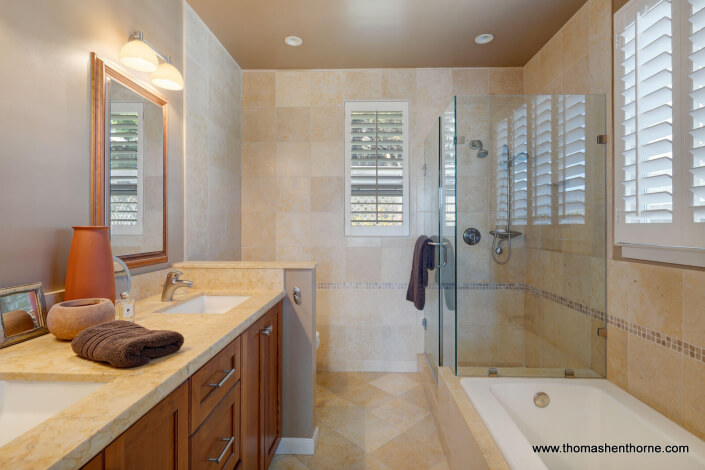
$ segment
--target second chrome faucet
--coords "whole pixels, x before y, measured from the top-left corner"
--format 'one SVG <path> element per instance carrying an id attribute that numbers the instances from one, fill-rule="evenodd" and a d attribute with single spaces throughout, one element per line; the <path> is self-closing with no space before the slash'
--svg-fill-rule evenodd
<path id="1" fill-rule="evenodd" d="M 182 280 L 178 277 L 184 274 L 182 272 L 177 270 L 173 270 L 168 272 L 163 288 L 161 297 L 161 301 L 165 302 L 169 302 L 173 301 L 173 297 L 176 290 L 182 287 L 189 288 L 193 288 L 193 282 L 186 280 Z"/>

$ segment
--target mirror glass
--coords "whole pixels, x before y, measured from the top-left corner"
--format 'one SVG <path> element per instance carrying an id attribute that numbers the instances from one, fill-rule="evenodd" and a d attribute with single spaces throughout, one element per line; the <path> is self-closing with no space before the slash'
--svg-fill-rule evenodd
<path id="1" fill-rule="evenodd" d="M 0 289 L 0 322 L 1 330 L 0 347 L 14 343 L 46 332 L 45 323 L 46 311 L 40 283 L 19 287 Z"/>
<path id="2" fill-rule="evenodd" d="M 110 225 L 112 251 L 114 255 L 121 256 L 164 251 L 164 161 L 164 117 L 163 108 L 114 79 L 109 79 L 106 115 L 106 180 L 105 184 L 106 198 L 106 223 Z"/>

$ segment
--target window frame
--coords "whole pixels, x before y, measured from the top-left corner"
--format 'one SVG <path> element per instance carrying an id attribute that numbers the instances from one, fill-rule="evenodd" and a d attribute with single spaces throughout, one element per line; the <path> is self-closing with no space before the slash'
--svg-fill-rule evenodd
<path id="1" fill-rule="evenodd" d="M 344 188 L 345 194 L 345 237 L 405 237 L 410 235 L 409 178 L 409 160 L 410 156 L 409 147 L 410 142 L 409 129 L 409 102 L 405 100 L 387 100 L 383 101 L 377 100 L 357 100 L 353 101 L 345 101 L 344 107 L 345 119 L 345 182 Z M 396 111 L 402 113 L 402 133 L 403 137 L 402 146 L 402 224 L 397 226 L 353 226 L 351 208 L 351 173 L 352 153 L 351 142 L 352 113 L 360 111 Z"/>
<path id="2" fill-rule="evenodd" d="M 614 195 L 614 219 L 613 242 L 616 247 L 621 247 L 622 257 L 651 261 L 692 266 L 705 266 L 705 242 L 698 244 L 697 240 L 705 240 L 705 223 L 697 223 L 692 220 L 690 182 L 692 178 L 689 170 L 691 166 L 690 131 L 690 98 L 691 86 L 689 54 L 690 49 L 689 34 L 690 2 L 671 0 L 672 114 L 672 217 L 671 223 L 625 223 L 623 198 L 625 193 L 622 167 L 624 163 L 623 153 L 622 104 L 621 33 L 638 12 L 643 11 L 649 4 L 656 4 L 655 0 L 631 0 L 614 14 L 613 48 L 614 112 L 613 128 L 614 136 L 614 169 L 613 173 Z"/>

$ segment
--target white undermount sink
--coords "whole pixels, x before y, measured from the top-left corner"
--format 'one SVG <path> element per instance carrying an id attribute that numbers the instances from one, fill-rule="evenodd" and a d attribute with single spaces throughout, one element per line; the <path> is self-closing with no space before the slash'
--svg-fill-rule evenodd
<path id="1" fill-rule="evenodd" d="M 103 386 L 106 383 L 83 382 L 29 381 L 11 380 L 0 380 L 0 447 L 20 435 L 38 425 Z"/>
<path id="2" fill-rule="evenodd" d="M 158 313 L 187 314 L 222 314 L 227 312 L 249 299 L 251 296 L 215 295 L 202 295 L 170 308 L 161 309 Z"/>

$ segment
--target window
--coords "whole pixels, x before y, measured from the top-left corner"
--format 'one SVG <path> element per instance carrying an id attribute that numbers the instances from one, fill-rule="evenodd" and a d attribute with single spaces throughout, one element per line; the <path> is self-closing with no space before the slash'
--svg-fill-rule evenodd
<path id="1" fill-rule="evenodd" d="M 666 0 L 633 0 L 615 14 L 615 180 L 615 242 L 623 246 L 623 256 L 683 264 L 705 265 L 705 134 L 705 0 L 674 1 Z"/>
<path id="2" fill-rule="evenodd" d="M 495 175 L 496 195 L 496 224 L 500 226 L 506 226 L 509 209 L 509 198 L 511 198 L 511 225 L 528 225 L 528 162 L 527 158 L 528 124 L 527 109 L 526 105 L 521 105 L 511 111 L 507 117 L 496 122 L 493 128 L 493 139 L 496 153 L 501 157 L 496 160 Z M 509 186 L 511 186 L 511 195 L 506 194 L 510 191 Z"/>
<path id="3" fill-rule="evenodd" d="M 443 197 L 443 211 L 441 215 L 442 219 L 441 223 L 448 228 L 454 228 L 456 225 L 456 126 L 455 105 L 441 115 L 441 149 L 442 155 L 441 174 L 440 176 L 443 189 L 442 193 Z"/>
<path id="4" fill-rule="evenodd" d="M 536 225 L 550 225 L 552 221 L 552 134 L 553 130 L 552 115 L 552 97 L 548 95 L 538 95 L 530 99 L 532 121 L 531 132 L 531 140 L 533 149 L 531 162 L 532 180 L 532 223 Z"/>
<path id="5" fill-rule="evenodd" d="M 557 98 L 558 112 L 558 175 L 557 194 L 558 215 L 560 224 L 585 224 L 586 166 L 586 95 L 561 95 Z"/>
<path id="6" fill-rule="evenodd" d="M 408 102 L 345 102 L 345 120 L 346 124 L 345 139 L 346 165 L 345 185 L 346 207 L 346 221 L 345 232 L 347 236 L 409 236 L 409 184 L 408 165 L 409 145 L 408 122 Z"/>
<path id="7" fill-rule="evenodd" d="M 110 215 L 111 233 L 118 235 L 140 235 L 143 231 L 143 148 L 144 144 L 143 135 L 143 103 L 112 103 L 110 118 L 110 170 Z"/>

